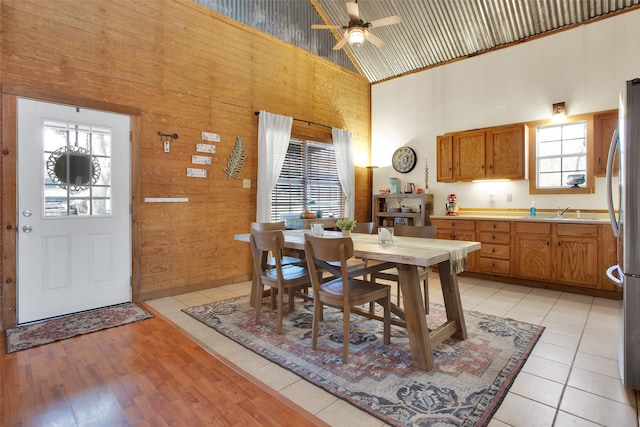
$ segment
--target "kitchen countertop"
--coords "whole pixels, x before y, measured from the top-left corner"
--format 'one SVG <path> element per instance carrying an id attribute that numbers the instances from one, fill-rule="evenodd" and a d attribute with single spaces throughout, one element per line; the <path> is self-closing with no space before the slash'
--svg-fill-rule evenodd
<path id="1" fill-rule="evenodd" d="M 585 213 L 581 215 L 581 218 L 576 218 L 576 212 L 567 212 L 563 217 L 544 215 L 533 217 L 526 216 L 521 213 L 513 214 L 496 214 L 480 212 L 464 213 L 458 216 L 436 215 L 431 215 L 431 219 L 481 220 L 504 220 L 522 222 L 537 222 L 560 223 L 599 224 L 600 225 L 609 223 L 609 219 L 607 214 L 598 214 Z"/>

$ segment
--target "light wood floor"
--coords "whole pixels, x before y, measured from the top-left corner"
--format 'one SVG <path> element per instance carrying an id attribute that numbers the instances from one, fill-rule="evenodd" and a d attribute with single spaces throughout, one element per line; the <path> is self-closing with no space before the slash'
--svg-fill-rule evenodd
<path id="1" fill-rule="evenodd" d="M 209 354 L 152 309 L 145 307 L 154 314 L 155 318 L 70 339 L 7 355 L 3 353 L 0 368 L 0 426 L 232 426 L 289 426 L 326 425 L 322 421 L 257 381 L 246 378 L 227 361 Z M 4 334 L 0 334 L 1 346 L 4 350 Z"/>

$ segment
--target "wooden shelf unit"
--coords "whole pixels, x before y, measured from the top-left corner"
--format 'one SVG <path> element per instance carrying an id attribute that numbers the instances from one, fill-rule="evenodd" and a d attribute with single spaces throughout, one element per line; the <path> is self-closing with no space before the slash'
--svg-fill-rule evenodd
<path id="1" fill-rule="evenodd" d="M 373 196 L 372 218 L 376 226 L 387 226 L 391 227 L 396 224 L 397 218 L 405 218 L 408 225 L 431 225 L 430 217 L 433 215 L 433 194 L 398 193 L 396 194 L 378 194 Z M 414 209 L 418 209 L 418 212 L 389 212 L 388 207 L 401 207 L 403 204 Z"/>

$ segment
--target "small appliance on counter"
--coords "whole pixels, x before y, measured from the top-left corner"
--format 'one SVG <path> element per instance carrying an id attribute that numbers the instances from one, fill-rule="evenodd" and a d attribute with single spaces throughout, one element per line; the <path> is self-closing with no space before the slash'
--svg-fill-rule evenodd
<path id="1" fill-rule="evenodd" d="M 449 216 L 458 216 L 458 209 L 457 198 L 456 194 L 449 194 L 447 197 L 447 202 L 445 205 L 446 211 L 446 215 Z"/>
<path id="2" fill-rule="evenodd" d="M 390 178 L 389 181 L 392 195 L 393 194 L 397 194 L 401 193 L 401 183 L 400 179 L 396 178 Z"/>
<path id="3" fill-rule="evenodd" d="M 408 194 L 416 192 L 415 191 L 415 185 L 412 183 L 405 183 L 404 188 L 404 193 Z"/>

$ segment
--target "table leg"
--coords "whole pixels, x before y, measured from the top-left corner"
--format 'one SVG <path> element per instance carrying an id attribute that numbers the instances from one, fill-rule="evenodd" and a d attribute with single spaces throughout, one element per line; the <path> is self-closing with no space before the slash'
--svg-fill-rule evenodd
<path id="1" fill-rule="evenodd" d="M 430 370 L 434 368 L 433 354 L 429 338 L 429 331 L 426 320 L 426 317 L 417 268 L 415 265 L 397 264 L 399 282 L 403 298 L 406 327 L 409 338 L 413 365 L 421 369 Z"/>
<path id="2" fill-rule="evenodd" d="M 256 305 L 257 295 L 257 286 L 258 288 L 257 278 L 255 274 L 255 272 L 252 276 L 252 282 L 250 296 L 250 306 L 254 307 Z"/>
<path id="3" fill-rule="evenodd" d="M 467 339 L 467 332 L 457 279 L 457 275 L 451 273 L 451 265 L 449 260 L 438 264 L 438 269 L 447 317 L 450 322 L 452 320 L 457 322 L 458 327 L 452 337 L 463 340 Z"/>

